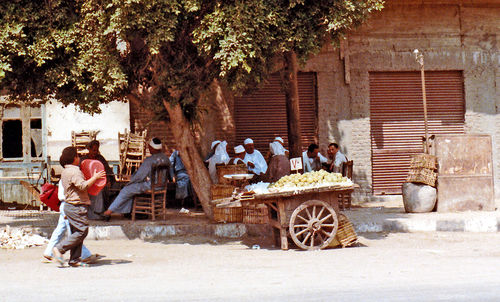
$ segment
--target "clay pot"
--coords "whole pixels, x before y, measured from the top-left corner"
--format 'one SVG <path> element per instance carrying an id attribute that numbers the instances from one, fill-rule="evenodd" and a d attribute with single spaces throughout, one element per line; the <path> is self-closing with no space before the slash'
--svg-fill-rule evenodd
<path id="1" fill-rule="evenodd" d="M 424 184 L 407 182 L 402 184 L 402 191 L 404 207 L 407 213 L 420 213 L 431 212 L 434 208 L 436 203 L 437 193 L 436 188 Z"/>

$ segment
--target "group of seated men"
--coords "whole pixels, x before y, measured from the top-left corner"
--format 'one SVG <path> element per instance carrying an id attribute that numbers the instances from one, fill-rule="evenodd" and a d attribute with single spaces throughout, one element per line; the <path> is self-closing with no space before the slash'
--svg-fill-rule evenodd
<path id="1" fill-rule="evenodd" d="M 259 150 L 255 149 L 253 140 L 250 138 L 245 139 L 242 145 L 234 147 L 234 157 L 230 158 L 229 153 L 229 149 L 226 141 L 217 141 L 212 142 L 211 151 L 206 159 L 211 177 L 213 182 L 218 183 L 216 169 L 217 164 L 245 164 L 249 172 L 257 175 L 253 178 L 253 182 L 263 181 L 276 182 L 280 177 L 291 174 L 289 158 L 289 152 L 285 149 L 282 137 L 276 137 L 269 145 L 269 151 L 264 157 Z M 319 146 L 316 144 L 309 145 L 308 149 L 302 153 L 303 172 L 317 171 L 321 169 L 324 169 L 330 172 L 341 172 L 342 166 L 348 159 L 340 152 L 338 144 L 332 142 L 328 147 L 326 158 L 319 151 Z"/>
<path id="2" fill-rule="evenodd" d="M 160 164 L 169 166 L 170 174 L 176 184 L 176 199 L 182 200 L 190 196 L 190 181 L 189 176 L 183 164 L 178 151 L 174 150 L 169 157 L 163 151 L 163 144 L 158 138 L 154 138 L 147 144 L 151 156 L 147 157 L 138 169 L 132 175 L 129 181 L 122 189 L 110 205 L 108 200 L 110 196 L 109 190 L 115 182 L 112 170 L 106 160 L 99 152 L 99 141 L 91 141 L 88 146 L 89 153 L 83 159 L 93 159 L 101 161 L 105 167 L 108 178 L 108 183 L 105 189 L 96 196 L 91 196 L 92 202 L 88 218 L 95 219 L 103 218 L 108 220 L 112 213 L 130 214 L 134 196 L 143 193 L 151 188 L 150 175 L 153 166 Z M 269 145 L 269 150 L 265 156 L 255 148 L 253 140 L 249 138 L 245 139 L 242 145 L 234 147 L 234 158 L 229 158 L 227 141 L 213 141 L 211 151 L 206 160 L 213 183 L 217 183 L 216 164 L 242 164 L 246 165 L 249 173 L 255 173 L 254 182 L 263 181 L 274 182 L 282 177 L 291 173 L 289 157 L 289 153 L 284 146 L 284 140 L 280 137 L 276 137 Z M 343 164 L 348 160 L 339 150 L 339 146 L 335 142 L 328 145 L 327 158 L 319 152 L 319 146 L 312 143 L 302 155 L 303 173 L 323 169 L 333 172 L 340 172 Z"/>

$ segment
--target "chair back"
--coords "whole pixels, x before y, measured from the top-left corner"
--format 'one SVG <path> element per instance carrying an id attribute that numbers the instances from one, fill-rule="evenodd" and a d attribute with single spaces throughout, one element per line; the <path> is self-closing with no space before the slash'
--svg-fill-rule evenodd
<path id="1" fill-rule="evenodd" d="M 88 154 L 87 145 L 90 141 L 95 140 L 97 135 L 98 131 L 86 131 L 84 130 L 80 132 L 71 131 L 71 136 L 72 146 L 76 148 L 78 153 L 80 157 L 84 155 Z"/>
<path id="2" fill-rule="evenodd" d="M 345 162 L 342 167 L 342 176 L 346 177 L 350 179 L 352 179 L 353 171 L 353 161 L 351 160 L 346 162 Z"/>
<path id="3" fill-rule="evenodd" d="M 146 141 L 147 129 L 139 133 L 135 133 L 129 132 L 125 129 L 124 134 L 118 133 L 119 148 L 120 160 L 117 177 L 117 181 L 125 181 L 129 180 L 133 172 L 141 165 L 144 160 L 146 153 Z"/>
<path id="4" fill-rule="evenodd" d="M 151 189 L 154 193 L 154 191 L 167 189 L 168 184 L 171 179 L 170 170 L 170 166 L 167 164 L 159 164 L 153 166 L 151 172 L 150 179 L 151 177 Z"/>

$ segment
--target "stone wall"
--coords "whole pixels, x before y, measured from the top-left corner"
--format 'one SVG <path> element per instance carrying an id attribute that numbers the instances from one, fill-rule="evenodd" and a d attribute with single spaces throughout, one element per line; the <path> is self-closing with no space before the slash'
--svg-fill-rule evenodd
<path id="1" fill-rule="evenodd" d="M 370 107 L 368 74 L 372 71 L 419 71 L 419 66 L 415 61 L 412 51 L 418 49 L 425 54 L 425 70 L 462 70 L 464 77 L 466 112 L 465 120 L 467 133 L 491 134 L 493 141 L 493 155 L 496 195 L 500 197 L 500 155 L 497 151 L 500 137 L 500 124 L 498 112 L 500 97 L 500 56 L 498 48 L 500 44 L 500 1 L 410 1 L 387 1 L 384 11 L 375 13 L 365 25 L 350 34 L 344 43 L 343 60 L 340 51 L 328 46 L 317 56 L 310 60 L 305 67 L 305 71 L 314 71 L 318 73 L 319 137 L 323 151 L 329 142 L 335 141 L 339 143 L 349 158 L 355 161 L 354 180 L 362 186 L 357 195 L 359 200 L 369 199 L 371 192 L 371 164 Z M 346 71 L 351 82 L 346 84 Z"/>

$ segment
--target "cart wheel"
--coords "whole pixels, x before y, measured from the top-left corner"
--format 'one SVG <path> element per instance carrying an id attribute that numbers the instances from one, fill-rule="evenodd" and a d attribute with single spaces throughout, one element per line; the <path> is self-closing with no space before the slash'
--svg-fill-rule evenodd
<path id="1" fill-rule="evenodd" d="M 312 250 L 322 249 L 328 246 L 334 238 L 338 229 L 338 219 L 335 210 L 328 204 L 322 201 L 316 200 L 309 200 L 299 205 L 294 211 L 290 219 L 289 230 L 291 236 L 296 245 L 303 249 Z"/>

